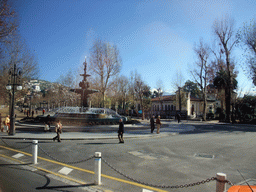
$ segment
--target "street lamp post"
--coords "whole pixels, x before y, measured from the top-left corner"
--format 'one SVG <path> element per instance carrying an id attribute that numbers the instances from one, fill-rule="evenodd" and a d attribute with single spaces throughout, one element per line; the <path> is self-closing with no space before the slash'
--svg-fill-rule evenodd
<path id="1" fill-rule="evenodd" d="M 16 64 L 14 64 L 14 67 L 9 70 L 9 79 L 8 83 L 6 87 L 6 89 L 11 91 L 11 99 L 10 106 L 11 104 L 10 119 L 10 126 L 9 135 L 15 135 L 15 116 L 14 112 L 15 100 L 15 88 L 16 86 L 17 90 L 21 90 L 22 88 L 21 83 L 20 85 L 21 69 L 16 67 Z"/>

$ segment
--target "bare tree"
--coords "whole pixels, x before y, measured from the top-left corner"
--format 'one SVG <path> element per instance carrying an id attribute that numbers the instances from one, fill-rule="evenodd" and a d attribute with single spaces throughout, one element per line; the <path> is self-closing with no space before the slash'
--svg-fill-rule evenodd
<path id="1" fill-rule="evenodd" d="M 22 78 L 21 82 L 32 79 L 37 79 L 38 77 L 39 71 L 38 64 L 37 60 L 35 56 L 27 47 L 24 41 L 17 35 L 12 41 L 4 46 L 1 47 L 5 49 L 4 53 L 5 53 L 0 60 L 0 81 L 2 102 L 7 102 L 9 97 L 8 96 L 9 93 L 6 91 L 5 87 L 8 82 L 8 73 L 11 67 L 12 68 L 16 63 L 17 68 L 20 68 L 22 72 Z M 24 95 L 26 90 L 22 90 L 22 91 L 17 92 L 17 97 L 15 98 L 19 99 L 20 96 Z"/>
<path id="2" fill-rule="evenodd" d="M 192 71 L 191 72 L 200 89 L 202 98 L 203 100 L 203 119 L 206 120 L 207 101 L 207 85 L 209 81 L 208 73 L 209 63 L 210 49 L 207 44 L 204 43 L 202 39 L 201 38 L 199 45 L 195 45 L 194 50 L 198 58 L 198 60 L 195 64 L 196 68 Z"/>
<path id="3" fill-rule="evenodd" d="M 164 85 L 162 80 L 160 78 L 158 81 L 157 79 L 156 85 L 158 98 L 161 105 L 161 110 L 163 110 L 163 103 L 162 98 L 164 90 Z"/>
<path id="4" fill-rule="evenodd" d="M 7 41 L 6 37 L 7 37 L 13 33 L 16 30 L 17 26 L 17 22 L 16 20 L 17 16 L 15 12 L 10 5 L 8 1 L 9 0 L 0 0 L 0 42 Z"/>
<path id="5" fill-rule="evenodd" d="M 71 69 L 64 75 L 62 73 L 58 79 L 57 78 L 57 82 L 58 82 L 64 86 L 71 88 L 75 87 L 75 76 Z"/>
<path id="6" fill-rule="evenodd" d="M 225 57 L 225 64 L 227 75 L 227 84 L 225 97 L 226 109 L 226 121 L 230 123 L 231 117 L 230 113 L 231 105 L 232 87 L 232 78 L 231 59 L 231 53 L 233 49 L 236 42 L 237 42 L 235 37 L 234 30 L 234 20 L 227 18 L 220 20 L 215 20 L 214 24 L 213 25 L 213 31 L 221 45 L 222 49 L 221 50 Z"/>
<path id="7" fill-rule="evenodd" d="M 100 92 L 102 96 L 102 105 L 104 108 L 105 104 L 104 105 L 105 98 L 105 94 L 108 88 L 109 82 L 110 82 L 112 77 L 116 76 L 120 71 L 121 65 L 121 58 L 118 50 L 116 46 L 111 44 L 107 42 L 104 42 L 100 40 L 96 40 L 90 52 L 90 69 L 92 73 L 99 77 L 100 83 L 99 81 Z"/>
<path id="8" fill-rule="evenodd" d="M 145 109 L 148 109 L 148 107 L 150 103 L 149 99 L 148 99 L 150 95 L 150 87 L 142 80 L 140 75 L 137 74 L 134 80 L 134 89 L 136 100 L 139 101 L 141 107 L 142 113 L 142 121 L 145 117 Z"/>
<path id="9" fill-rule="evenodd" d="M 129 106 L 132 110 L 135 109 L 135 94 L 134 87 L 135 77 L 137 73 L 136 70 L 135 71 L 131 71 L 130 74 L 128 86 L 129 87 L 128 90 L 129 88 L 128 95 L 128 100 L 130 105 Z"/>
<path id="10" fill-rule="evenodd" d="M 252 20 L 248 25 L 247 23 L 238 31 L 237 36 L 239 43 L 245 47 L 246 55 L 247 63 L 249 67 L 249 71 L 251 75 L 254 85 L 256 85 L 256 21 L 254 20 Z"/>
<path id="11" fill-rule="evenodd" d="M 176 90 L 174 91 L 178 92 L 178 96 L 176 100 L 177 101 L 178 101 L 179 110 L 181 111 L 182 107 L 182 104 L 185 103 L 185 98 L 181 96 L 185 94 L 182 94 L 181 87 L 183 86 L 184 82 L 184 78 L 182 73 L 181 70 L 179 70 L 176 72 L 176 76 L 173 78 L 172 83 L 172 87 Z"/>
<path id="12" fill-rule="evenodd" d="M 125 110 L 125 105 L 126 107 L 128 93 L 129 89 L 128 82 L 129 82 L 127 77 L 123 76 L 121 76 L 117 78 L 117 88 L 119 97 L 119 101 L 121 105 L 123 110 Z"/>
<path id="13" fill-rule="evenodd" d="M 184 83 L 184 77 L 181 70 L 177 70 L 176 73 L 177 74 L 173 77 L 172 82 L 172 87 L 176 90 L 180 87 L 182 87 Z"/>

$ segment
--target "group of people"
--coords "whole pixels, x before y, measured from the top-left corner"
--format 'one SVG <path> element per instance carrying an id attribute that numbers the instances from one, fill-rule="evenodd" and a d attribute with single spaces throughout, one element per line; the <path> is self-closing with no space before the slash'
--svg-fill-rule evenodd
<path id="1" fill-rule="evenodd" d="M 155 119 L 154 115 L 153 115 L 150 120 L 151 128 L 151 132 L 152 134 L 155 128 L 155 124 L 156 122 L 157 128 L 157 134 L 161 133 L 160 132 L 161 123 L 160 119 L 160 115 L 158 115 L 158 116 L 155 122 Z"/>
<path id="2" fill-rule="evenodd" d="M 58 120 L 55 126 L 55 131 L 57 134 L 58 135 L 53 138 L 53 142 L 54 141 L 57 139 L 58 142 L 61 142 L 60 135 L 62 132 L 62 125 L 60 121 L 61 120 Z M 120 119 L 119 122 L 119 126 L 118 133 L 119 143 L 124 143 L 123 135 L 124 131 L 124 124 L 122 119 Z M 45 126 L 49 126 L 49 128 L 48 128 L 50 132 L 50 124 L 51 122 L 48 115 L 47 117 L 48 117 L 47 119 L 46 117 Z"/>
<path id="3" fill-rule="evenodd" d="M 150 118 L 151 132 L 152 134 L 155 128 L 155 122 L 157 126 L 157 134 L 161 133 L 160 132 L 161 121 L 160 120 L 160 116 L 159 114 L 156 120 L 156 123 L 154 119 L 155 118 L 154 115 Z M 176 117 L 178 121 L 179 124 L 181 120 L 181 115 L 179 112 L 176 116 Z"/>
<path id="4" fill-rule="evenodd" d="M 160 119 L 160 115 L 159 114 L 155 122 L 155 116 L 153 115 L 150 120 L 151 128 L 151 133 L 153 133 L 155 128 L 155 123 L 157 126 L 157 134 L 161 133 L 160 132 L 161 123 Z M 118 135 L 119 143 L 124 143 L 123 132 L 124 134 L 124 124 L 122 119 L 119 120 L 119 124 Z M 55 127 L 55 131 L 57 134 L 57 136 L 53 138 L 53 142 L 54 141 L 57 139 L 58 142 L 61 142 L 60 135 L 62 132 L 62 125 L 60 121 L 61 120 L 58 120 Z M 47 131 L 51 131 L 50 128 L 51 119 L 50 121 L 50 115 L 49 115 L 46 117 L 45 126 L 48 128 L 44 130 Z M 7 128 L 7 132 L 9 132 L 10 128 L 10 119 L 9 114 L 5 119 L 4 124 Z M 4 128 L 1 125 L 2 125 L 1 116 L 1 112 L 0 114 L 0 128 L 3 133 Z M 178 121 L 179 123 L 180 121 L 180 116 L 177 117 Z"/>
<path id="5" fill-rule="evenodd" d="M 154 115 L 153 115 L 150 120 L 151 128 L 151 133 L 153 133 L 155 128 L 155 123 L 157 127 L 157 134 L 161 133 L 160 132 L 160 128 L 162 124 L 160 120 L 160 115 L 156 118 L 156 122 Z M 124 143 L 123 132 L 124 134 L 124 125 L 123 120 L 124 119 L 120 118 L 119 123 L 118 135 L 119 143 Z M 62 132 L 62 125 L 60 121 L 58 121 L 55 127 L 55 131 L 57 134 L 57 136 L 53 138 L 53 141 L 58 140 L 58 142 L 62 142 L 60 140 L 60 135 Z M 177 116 L 178 124 L 180 121 L 180 119 L 181 117 L 179 113 Z M 48 119 L 47 123 L 49 126 L 50 128 L 50 120 Z"/>
<path id="6" fill-rule="evenodd" d="M 27 115 L 27 117 L 30 117 L 31 114 L 31 117 L 34 117 L 35 112 L 36 114 L 37 116 L 38 112 L 37 110 L 35 111 L 34 110 L 30 111 L 28 108 L 28 110 L 24 109 L 23 113 L 24 111 L 24 115 Z"/>
<path id="7" fill-rule="evenodd" d="M 156 120 L 156 122 L 154 118 L 156 117 L 152 116 L 150 120 L 151 128 L 151 132 L 152 134 L 155 128 L 155 123 L 157 126 L 157 134 L 161 133 L 160 132 L 160 128 L 162 124 L 161 123 L 160 119 L 160 115 L 159 115 Z M 119 143 L 124 143 L 123 135 L 124 131 L 124 124 L 122 119 L 119 120 L 119 124 L 118 135 Z"/>

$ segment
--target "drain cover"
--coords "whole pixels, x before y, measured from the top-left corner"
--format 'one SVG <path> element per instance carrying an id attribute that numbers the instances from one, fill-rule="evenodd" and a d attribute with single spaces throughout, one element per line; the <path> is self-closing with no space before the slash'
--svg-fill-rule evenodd
<path id="1" fill-rule="evenodd" d="M 200 154 L 195 154 L 195 157 L 205 158 L 212 159 L 214 158 L 214 155 L 207 154 L 199 153 Z"/>

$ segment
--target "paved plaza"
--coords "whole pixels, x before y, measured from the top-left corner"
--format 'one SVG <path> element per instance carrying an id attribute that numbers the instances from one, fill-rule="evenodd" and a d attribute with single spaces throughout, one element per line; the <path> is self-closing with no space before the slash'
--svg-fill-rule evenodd
<path id="1" fill-rule="evenodd" d="M 39 163 L 37 167 L 58 174 L 62 176 L 64 172 L 69 171 L 67 176 L 76 180 L 88 183 L 92 183 L 95 177 L 90 172 L 94 172 L 94 159 L 89 159 L 88 161 L 75 164 L 68 164 L 71 162 L 83 160 L 92 156 L 98 151 L 102 153 L 102 185 L 98 186 L 103 191 L 142 191 L 142 189 L 147 189 L 151 191 L 180 191 L 184 192 L 209 191 L 215 191 L 216 181 L 212 181 L 191 187 L 175 188 L 163 188 L 159 186 L 178 186 L 200 182 L 215 177 L 217 172 L 223 172 L 227 174 L 227 178 L 233 183 L 243 182 L 243 180 L 237 171 L 238 168 L 246 179 L 250 180 L 251 184 L 255 183 L 255 162 L 252 154 L 255 154 L 255 140 L 256 132 L 255 125 L 236 125 L 219 123 L 215 121 L 209 122 L 182 121 L 179 125 L 175 120 L 162 120 L 163 125 L 159 134 L 154 133 L 150 134 L 149 120 L 145 120 L 138 124 L 126 124 L 124 137 L 125 139 L 125 144 L 118 144 L 117 131 L 119 125 L 97 126 L 90 126 L 86 127 L 76 126 L 64 126 L 64 131 L 61 135 L 62 143 L 52 142 L 55 132 L 43 132 L 43 125 L 31 125 L 17 124 L 17 128 L 15 136 L 9 136 L 5 133 L 0 133 L 1 142 L 3 154 L 17 157 L 25 163 L 31 162 L 31 157 L 21 153 L 31 154 L 31 150 L 27 148 L 21 149 L 31 144 L 32 140 L 39 140 Z M 11 151 L 13 146 L 15 151 Z"/>

